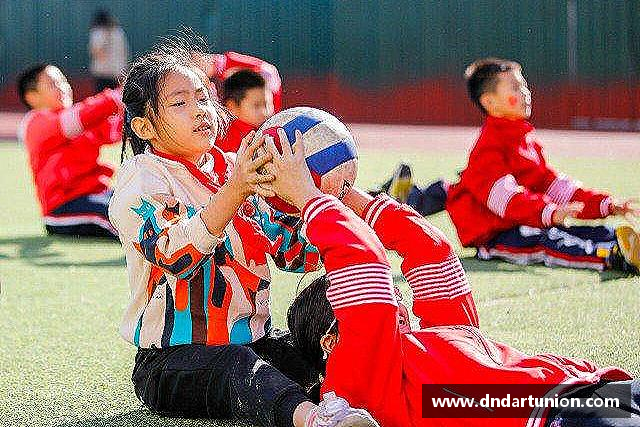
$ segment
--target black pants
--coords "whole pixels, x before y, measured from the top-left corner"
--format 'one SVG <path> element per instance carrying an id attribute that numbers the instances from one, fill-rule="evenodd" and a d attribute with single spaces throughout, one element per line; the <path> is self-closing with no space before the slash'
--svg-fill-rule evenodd
<path id="1" fill-rule="evenodd" d="M 318 380 L 318 374 L 301 357 L 292 345 L 287 334 L 271 335 L 249 345 L 208 346 L 199 344 L 182 345 L 165 349 L 139 349 L 132 377 L 137 397 L 151 409 L 164 415 L 194 418 L 247 418 L 261 426 L 293 426 L 293 412 L 299 404 L 310 399 L 300 384 L 307 386 Z"/>
<path id="2" fill-rule="evenodd" d="M 635 427 L 640 426 L 640 380 L 629 380 L 627 381 L 605 382 L 578 388 L 567 393 L 563 397 L 571 398 L 575 397 L 583 399 L 592 398 L 618 398 L 620 402 L 620 407 L 615 409 L 593 408 L 565 408 L 552 411 L 544 427 Z"/>

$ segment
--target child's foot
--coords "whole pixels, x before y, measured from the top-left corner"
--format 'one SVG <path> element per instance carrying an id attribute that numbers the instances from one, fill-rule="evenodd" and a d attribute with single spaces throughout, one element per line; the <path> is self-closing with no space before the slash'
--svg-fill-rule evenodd
<path id="1" fill-rule="evenodd" d="M 407 164 L 401 163 L 395 171 L 392 178 L 388 191 L 387 191 L 390 196 L 401 203 L 406 203 L 410 191 L 412 187 L 412 174 L 411 167 Z"/>
<path id="2" fill-rule="evenodd" d="M 636 272 L 640 270 L 640 234 L 635 231 L 631 226 L 620 226 L 615 231 L 618 244 L 618 248 L 625 261 L 627 263 L 635 268 Z"/>
<path id="3" fill-rule="evenodd" d="M 319 404 L 315 412 L 310 415 L 306 423 L 306 427 L 379 427 L 379 425 L 367 411 L 362 409 L 351 408 L 346 400 L 337 396 L 334 392 L 324 393 L 323 399 Z"/>

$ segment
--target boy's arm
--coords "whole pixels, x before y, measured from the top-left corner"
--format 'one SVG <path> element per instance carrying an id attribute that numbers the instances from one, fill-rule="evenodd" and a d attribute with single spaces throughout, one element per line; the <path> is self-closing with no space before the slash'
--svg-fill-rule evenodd
<path id="1" fill-rule="evenodd" d="M 613 205 L 611 196 L 605 193 L 587 189 L 581 188 L 582 183 L 573 179 L 565 174 L 557 174 L 553 169 L 546 167 L 544 174 L 543 188 L 545 188 L 545 193 L 551 201 L 559 205 L 563 205 L 570 202 L 580 202 L 584 203 L 584 208 L 576 218 L 589 219 L 603 218 L 612 214 L 612 209 Z"/>
<path id="2" fill-rule="evenodd" d="M 110 116 L 96 127 L 93 128 L 98 135 L 97 141 L 100 145 L 113 144 L 121 142 L 124 116 L 120 114 Z"/>
<path id="3" fill-rule="evenodd" d="M 505 162 L 503 155 L 496 151 L 486 151 L 470 161 L 462 176 L 466 186 L 474 197 L 496 215 L 517 224 L 535 227 L 547 227 L 552 225 L 553 214 L 559 206 L 543 194 L 534 192 L 519 184 Z"/>
<path id="4" fill-rule="evenodd" d="M 321 266 L 320 255 L 317 248 L 309 242 L 302 232 L 303 221 L 299 217 L 291 216 L 275 210 L 266 204 L 262 198 L 254 197 L 254 203 L 262 230 L 272 244 L 270 252 L 277 267 L 281 270 L 300 273 L 318 270 Z"/>
<path id="5" fill-rule="evenodd" d="M 329 285 L 327 296 L 338 322 L 338 341 L 328 360 L 323 391 L 333 391 L 346 398 L 353 407 L 367 407 L 375 416 L 387 413 L 390 405 L 386 398 L 398 399 L 401 391 L 402 371 L 401 337 L 397 320 L 397 304 L 394 293 L 391 272 L 383 246 L 375 234 L 358 216 L 332 196 L 325 195 L 309 200 L 302 212 L 308 238 L 319 250 L 326 268 Z"/>
<path id="6" fill-rule="evenodd" d="M 34 114 L 33 118 L 26 124 L 24 134 L 25 142 L 32 147 L 37 145 L 48 150 L 67 143 L 69 139 L 73 139 L 81 134 L 86 130 L 98 125 L 107 120 L 112 116 L 118 114 L 122 115 L 122 106 L 120 92 L 109 89 L 75 104 L 71 107 L 55 113 L 39 114 Z M 113 142 L 107 139 L 105 143 Z"/>
<path id="7" fill-rule="evenodd" d="M 479 326 L 478 316 L 466 274 L 459 259 L 455 254 L 443 233 L 432 225 L 423 217 L 406 205 L 402 205 L 385 195 L 380 195 L 368 202 L 361 215 L 374 230 L 386 248 L 397 252 L 403 259 L 401 269 L 412 290 L 413 296 L 413 312 L 420 320 L 421 327 L 462 324 Z"/>

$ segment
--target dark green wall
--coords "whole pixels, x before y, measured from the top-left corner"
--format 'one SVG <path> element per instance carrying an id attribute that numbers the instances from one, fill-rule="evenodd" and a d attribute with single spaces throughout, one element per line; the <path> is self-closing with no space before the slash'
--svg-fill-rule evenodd
<path id="1" fill-rule="evenodd" d="M 70 73 L 84 73 L 89 61 L 87 50 L 88 28 L 94 9 L 106 5 L 119 19 L 127 34 L 134 53 L 144 51 L 160 36 L 181 25 L 190 26 L 204 34 L 215 50 L 234 50 L 254 54 L 277 64 L 283 75 L 300 75 L 333 74 L 352 85 L 381 87 L 417 79 L 448 75 L 461 76 L 465 65 L 475 58 L 490 55 L 512 58 L 523 62 L 527 76 L 552 82 L 569 78 L 567 2 L 547 0 L 459 0 L 437 1 L 386 0 L 374 1 L 342 0 L 264 0 L 124 1 L 0 0 L 0 69 L 4 80 L 35 60 L 53 60 Z M 577 7 L 577 77 L 583 79 L 626 80 L 637 77 L 640 58 L 640 0 L 575 0 Z"/>

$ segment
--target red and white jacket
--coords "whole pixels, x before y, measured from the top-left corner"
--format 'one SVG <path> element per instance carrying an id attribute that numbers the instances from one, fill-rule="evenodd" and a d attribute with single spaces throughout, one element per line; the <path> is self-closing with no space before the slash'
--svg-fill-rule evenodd
<path id="1" fill-rule="evenodd" d="M 249 69 L 259 74 L 265 79 L 267 87 L 273 94 L 274 111 L 279 112 L 282 107 L 282 85 L 281 78 L 277 69 L 274 65 L 260 59 L 250 56 L 230 51 L 225 53 L 212 55 L 212 59 L 210 69 L 206 72 L 210 78 L 215 78 L 222 81 L 240 69 Z"/>
<path id="2" fill-rule="evenodd" d="M 618 368 L 598 369 L 589 362 L 550 355 L 529 356 L 503 344 L 485 338 L 477 327 L 477 316 L 464 270 L 442 234 L 417 213 L 384 197 L 375 198 L 364 211 L 365 222 L 330 195 L 311 200 L 303 211 L 307 237 L 318 248 L 325 265 L 330 284 L 326 295 L 338 320 L 339 338 L 327 362 L 323 392 L 332 391 L 348 400 L 352 407 L 364 407 L 385 427 L 404 426 L 543 426 L 545 417 L 490 419 L 486 418 L 462 419 L 422 418 L 422 384 L 548 384 L 551 390 L 555 384 L 582 384 L 595 383 L 602 379 L 618 380 L 629 379 L 629 375 Z M 394 295 L 391 270 L 385 255 L 385 246 L 403 256 L 402 270 L 414 293 L 414 312 L 420 319 L 422 329 L 406 333 L 400 332 L 398 324 L 398 304 Z"/>
<path id="3" fill-rule="evenodd" d="M 103 192 L 109 187 L 110 178 L 114 172 L 113 168 L 98 161 L 101 146 L 121 141 L 123 107 L 120 92 L 108 89 L 98 94 L 88 98 L 67 109 L 55 110 L 31 110 L 24 118 L 20 126 L 19 135 L 27 149 L 34 182 L 43 215 L 47 215 L 63 204 L 81 196 Z"/>
<path id="4" fill-rule="evenodd" d="M 469 158 L 467 168 L 462 172 L 459 182 L 451 186 L 448 192 L 446 208 L 457 230 L 461 243 L 465 246 L 481 246 L 501 232 L 517 226 L 548 227 L 552 225 L 552 215 L 557 207 L 573 201 L 583 202 L 585 206 L 579 218 L 588 219 L 602 218 L 611 214 L 611 198 L 607 194 L 581 188 L 581 183 L 551 169 L 546 163 L 543 150 L 537 139 L 534 127 L 525 120 L 511 120 L 488 116 Z"/>

